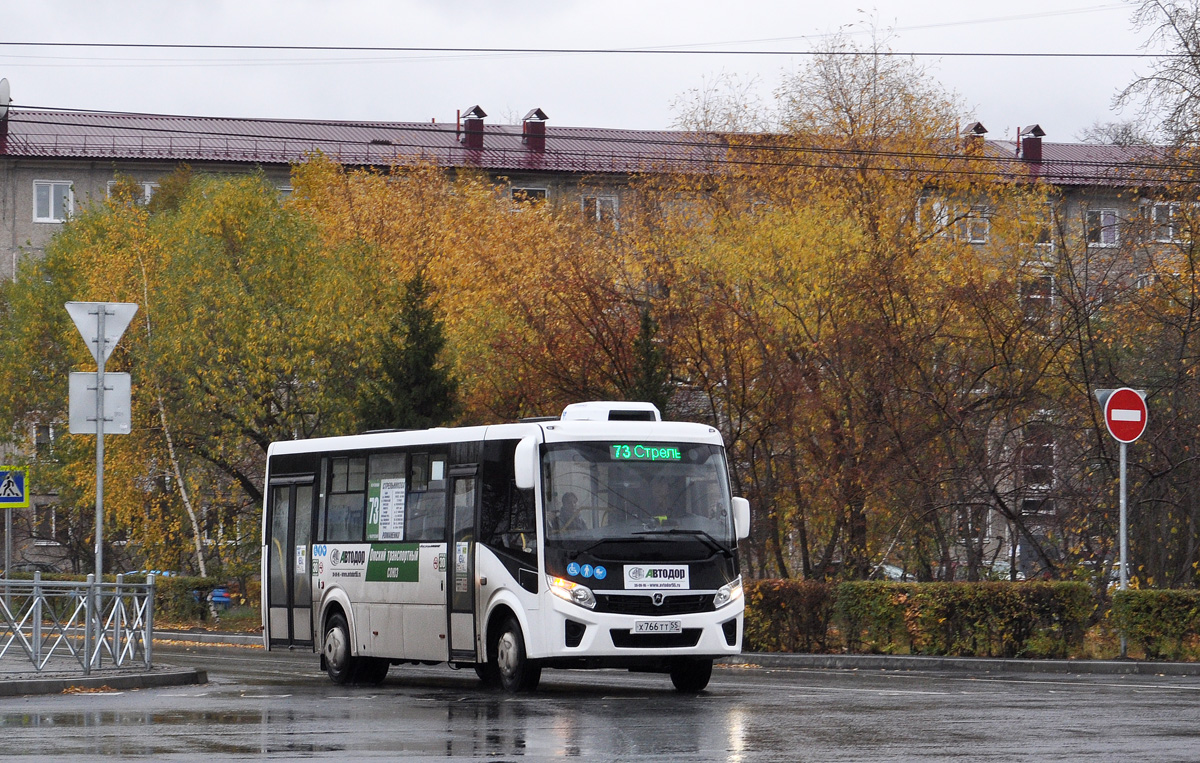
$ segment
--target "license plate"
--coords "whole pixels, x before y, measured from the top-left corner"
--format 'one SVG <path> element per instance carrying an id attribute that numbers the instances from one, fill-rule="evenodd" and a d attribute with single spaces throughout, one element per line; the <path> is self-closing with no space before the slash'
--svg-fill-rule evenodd
<path id="1" fill-rule="evenodd" d="M 646 633 L 677 634 L 682 632 L 682 624 L 680 620 L 656 620 L 652 621 L 635 621 L 632 633 Z"/>

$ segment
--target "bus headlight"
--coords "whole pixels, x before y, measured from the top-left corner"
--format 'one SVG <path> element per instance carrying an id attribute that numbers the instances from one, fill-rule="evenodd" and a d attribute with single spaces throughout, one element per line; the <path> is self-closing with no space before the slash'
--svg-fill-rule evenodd
<path id="1" fill-rule="evenodd" d="M 719 589 L 715 595 L 714 600 L 714 608 L 720 608 L 742 597 L 743 594 L 742 581 L 740 576 Z"/>
<path id="2" fill-rule="evenodd" d="M 547 575 L 547 581 L 551 592 L 560 598 L 589 609 L 595 609 L 596 601 L 591 589 L 568 580 Z"/>

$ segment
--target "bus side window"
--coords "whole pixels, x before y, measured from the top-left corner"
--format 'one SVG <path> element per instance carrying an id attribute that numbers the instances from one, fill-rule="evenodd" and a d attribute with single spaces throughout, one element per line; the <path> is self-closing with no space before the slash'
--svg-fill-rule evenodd
<path id="1" fill-rule="evenodd" d="M 513 462 L 517 441 L 490 441 L 485 443 L 481 473 L 482 505 L 479 532 L 479 541 L 493 548 L 530 554 L 536 552 L 536 526 L 532 490 L 521 490 L 516 487 L 513 469 Z"/>
<path id="2" fill-rule="evenodd" d="M 446 457 L 426 454 L 413 454 L 411 458 L 411 476 L 406 511 L 406 525 L 405 539 L 411 541 L 445 541 L 446 483 Z"/>
<path id="3" fill-rule="evenodd" d="M 362 542 L 364 537 L 366 514 L 366 458 L 332 458 L 326 517 L 326 539 L 331 542 Z"/>

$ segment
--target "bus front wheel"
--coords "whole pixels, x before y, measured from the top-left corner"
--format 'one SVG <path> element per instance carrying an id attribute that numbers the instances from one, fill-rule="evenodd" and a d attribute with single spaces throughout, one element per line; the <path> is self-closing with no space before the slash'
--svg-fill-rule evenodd
<path id="1" fill-rule="evenodd" d="M 671 680 L 677 691 L 685 693 L 697 693 L 705 689 L 711 677 L 713 666 L 713 659 L 680 659 L 671 666 L 670 671 Z"/>
<path id="2" fill-rule="evenodd" d="M 540 680 L 541 667 L 528 659 L 521 630 L 517 621 L 511 617 L 506 619 L 497 632 L 492 651 L 500 683 L 504 689 L 510 692 L 529 692 L 535 690 Z"/>
<path id="3" fill-rule="evenodd" d="M 359 657 L 355 679 L 355 683 L 372 686 L 381 684 L 385 680 L 391 666 L 387 659 L 374 657 Z"/>
<path id="4" fill-rule="evenodd" d="M 350 683 L 354 680 L 356 671 L 356 660 L 351 653 L 351 644 L 348 626 L 343 615 L 335 613 L 328 620 L 323 643 L 323 655 L 325 659 L 326 670 L 331 680 L 336 684 L 342 685 Z"/>

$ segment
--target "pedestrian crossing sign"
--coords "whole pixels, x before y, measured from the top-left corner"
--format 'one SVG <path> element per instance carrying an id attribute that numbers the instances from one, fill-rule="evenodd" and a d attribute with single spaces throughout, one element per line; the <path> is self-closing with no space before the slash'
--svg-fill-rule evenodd
<path id="1" fill-rule="evenodd" d="M 19 508 L 29 508 L 28 472 L 26 467 L 0 466 L 0 509 Z"/>

